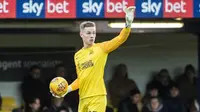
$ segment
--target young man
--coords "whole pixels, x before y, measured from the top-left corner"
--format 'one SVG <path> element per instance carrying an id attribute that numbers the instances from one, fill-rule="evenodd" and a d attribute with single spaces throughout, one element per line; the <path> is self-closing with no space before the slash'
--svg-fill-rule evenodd
<path id="1" fill-rule="evenodd" d="M 152 97 L 151 96 L 150 101 L 148 105 L 143 107 L 142 112 L 170 112 L 168 109 L 159 97 Z"/>
<path id="2" fill-rule="evenodd" d="M 75 90 L 79 89 L 79 93 L 80 99 L 79 103 L 78 112 L 105 112 L 107 103 L 106 94 L 106 90 L 103 78 L 104 74 L 104 69 L 106 62 L 108 54 L 119 47 L 122 44 L 126 41 L 130 33 L 131 29 L 131 25 L 133 21 L 135 8 L 136 7 L 132 6 L 125 9 L 126 17 L 126 27 L 122 29 L 122 30 L 118 36 L 113 39 L 112 40 L 100 43 L 93 43 L 95 42 L 96 34 L 96 27 L 94 22 L 88 21 L 83 22 L 80 26 L 80 35 L 83 41 L 83 48 L 78 51 L 75 55 L 74 58 L 78 77 L 73 83 L 69 85 L 68 93 Z"/>

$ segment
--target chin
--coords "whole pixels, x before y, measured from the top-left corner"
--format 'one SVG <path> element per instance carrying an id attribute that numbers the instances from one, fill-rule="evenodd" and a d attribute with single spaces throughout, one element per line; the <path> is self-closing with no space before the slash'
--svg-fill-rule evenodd
<path id="1" fill-rule="evenodd" d="M 88 45 L 93 45 L 95 43 L 93 42 L 89 42 Z"/>

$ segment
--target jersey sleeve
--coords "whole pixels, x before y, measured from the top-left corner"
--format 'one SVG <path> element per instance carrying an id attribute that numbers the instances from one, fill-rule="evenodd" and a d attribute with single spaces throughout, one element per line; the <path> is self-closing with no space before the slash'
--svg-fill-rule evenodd
<path id="1" fill-rule="evenodd" d="M 122 44 L 126 41 L 129 36 L 131 29 L 132 28 L 123 28 L 118 36 L 117 36 L 111 40 L 101 43 L 100 44 L 101 49 L 102 48 L 104 52 L 109 53 L 116 49 Z"/>

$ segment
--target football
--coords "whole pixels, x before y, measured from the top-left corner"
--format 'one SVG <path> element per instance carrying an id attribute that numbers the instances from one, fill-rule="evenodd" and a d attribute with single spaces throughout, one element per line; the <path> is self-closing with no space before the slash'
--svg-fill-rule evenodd
<path id="1" fill-rule="evenodd" d="M 68 83 L 64 78 L 60 77 L 54 77 L 56 78 L 52 79 L 49 85 L 50 91 L 53 95 L 59 97 L 63 97 L 66 93 L 68 90 Z"/>

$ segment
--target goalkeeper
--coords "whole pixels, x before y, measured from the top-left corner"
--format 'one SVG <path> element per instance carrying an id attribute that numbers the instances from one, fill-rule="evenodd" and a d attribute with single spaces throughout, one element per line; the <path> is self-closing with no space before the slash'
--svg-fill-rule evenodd
<path id="1" fill-rule="evenodd" d="M 71 84 L 70 84 L 68 88 L 68 92 L 66 94 L 72 91 L 79 89 L 79 94 L 80 98 L 79 103 L 78 112 L 105 112 L 107 103 L 106 90 L 103 77 L 104 75 L 104 70 L 106 63 L 108 54 L 116 49 L 126 41 L 131 31 L 131 25 L 134 19 L 135 6 L 130 6 L 132 7 L 129 7 L 124 10 L 125 14 L 125 19 L 126 21 L 125 28 L 122 29 L 119 35 L 112 39 L 108 41 L 100 43 L 93 43 L 95 42 L 96 34 L 96 27 L 94 22 L 88 21 L 81 23 L 80 28 L 80 35 L 83 41 L 83 48 L 76 52 L 74 58 L 76 67 L 77 75 L 78 78 Z M 53 95 L 56 97 L 65 97 L 63 96 L 57 96 Z"/>

